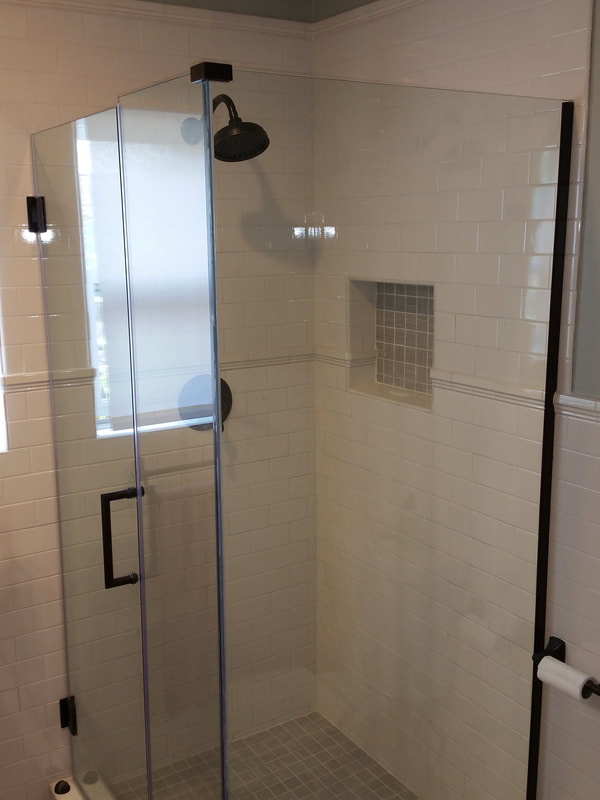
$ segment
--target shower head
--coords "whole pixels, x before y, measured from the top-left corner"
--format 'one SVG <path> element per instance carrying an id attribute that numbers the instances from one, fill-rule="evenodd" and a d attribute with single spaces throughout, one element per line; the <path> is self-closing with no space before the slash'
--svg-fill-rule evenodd
<path id="1" fill-rule="evenodd" d="M 267 133 L 260 125 L 250 122 L 243 122 L 239 116 L 235 105 L 229 96 L 222 93 L 213 99 L 213 113 L 221 102 L 227 106 L 229 114 L 229 123 L 214 134 L 214 156 L 219 160 L 229 162 L 237 162 L 254 158 L 266 150 L 270 142 Z"/>

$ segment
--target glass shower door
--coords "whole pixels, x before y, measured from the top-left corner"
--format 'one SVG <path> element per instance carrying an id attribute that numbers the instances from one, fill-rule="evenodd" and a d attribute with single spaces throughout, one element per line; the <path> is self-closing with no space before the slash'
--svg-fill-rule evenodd
<path id="1" fill-rule="evenodd" d="M 191 791 L 217 798 L 222 794 L 221 709 L 216 454 L 220 431 L 218 408 L 210 188 L 210 121 L 203 112 L 203 94 L 209 90 L 186 77 L 127 96 L 117 108 L 33 136 L 37 193 L 46 197 L 49 230 L 40 236 L 45 283 L 64 575 L 69 685 L 79 719 L 72 741 L 74 778 L 90 800 L 101 797 L 106 785 L 114 797 L 146 800 L 167 787 L 184 797 Z M 193 767 L 203 761 L 202 779 Z"/>
<path id="2" fill-rule="evenodd" d="M 136 436 L 140 483 L 144 486 L 142 537 L 144 559 L 150 736 L 154 786 L 180 792 L 182 797 L 189 791 L 221 797 L 221 754 L 218 585 L 215 447 L 221 430 L 213 428 L 217 375 L 215 322 L 211 255 L 210 198 L 205 187 L 210 184 L 210 131 L 204 109 L 202 85 L 193 85 L 187 76 L 121 98 L 122 161 L 131 303 L 137 419 Z M 199 758 L 208 763 L 201 780 L 193 770 Z"/>
<path id="3" fill-rule="evenodd" d="M 104 784 L 115 789 L 125 776 L 135 776 L 140 790 L 146 792 L 146 757 L 140 584 L 135 582 L 139 570 L 132 388 L 128 343 L 129 335 L 116 114 L 114 109 L 33 135 L 33 147 L 37 193 L 46 197 L 48 231 L 40 236 L 44 280 L 53 413 L 59 515 L 61 534 L 69 693 L 73 697 L 77 718 L 72 723 L 73 774 L 91 799 L 104 791 Z"/>

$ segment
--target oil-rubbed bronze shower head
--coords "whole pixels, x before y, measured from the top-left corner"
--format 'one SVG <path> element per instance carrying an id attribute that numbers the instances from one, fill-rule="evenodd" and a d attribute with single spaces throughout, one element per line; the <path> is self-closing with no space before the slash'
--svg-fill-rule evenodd
<path id="1" fill-rule="evenodd" d="M 221 94 L 213 99 L 213 113 L 221 102 L 228 107 L 229 117 L 229 123 L 214 134 L 214 154 L 216 159 L 228 162 L 237 162 L 253 158 L 264 152 L 270 144 L 269 138 L 266 132 L 260 125 L 250 122 L 243 122 L 239 116 L 235 105 L 229 96 L 225 94 Z"/>

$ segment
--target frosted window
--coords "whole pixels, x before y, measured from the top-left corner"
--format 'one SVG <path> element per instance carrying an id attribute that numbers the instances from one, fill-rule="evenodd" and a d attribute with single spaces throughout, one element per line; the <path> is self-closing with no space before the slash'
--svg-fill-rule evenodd
<path id="1" fill-rule="evenodd" d="M 184 210 L 192 205 L 190 193 L 204 193 L 204 165 L 201 148 L 194 153 L 198 176 L 190 181 L 190 145 L 181 138 L 180 129 L 185 115 L 133 110 L 124 111 L 124 150 L 127 199 L 127 230 L 134 322 L 135 358 L 139 423 L 144 426 L 179 424 L 182 418 L 210 422 L 212 401 L 207 263 L 199 263 L 192 240 L 205 240 L 206 218 L 188 221 Z M 132 407 L 123 224 L 118 146 L 113 116 L 98 115 L 76 122 L 78 187 L 84 255 L 91 365 L 95 368 L 95 401 L 98 433 L 132 429 Z M 179 199 L 165 204 L 164 197 Z"/>

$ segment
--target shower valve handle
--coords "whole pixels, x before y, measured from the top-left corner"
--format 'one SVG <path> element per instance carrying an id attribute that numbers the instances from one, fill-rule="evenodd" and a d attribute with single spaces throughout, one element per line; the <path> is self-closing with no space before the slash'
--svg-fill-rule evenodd
<path id="1" fill-rule="evenodd" d="M 106 590 L 107 589 L 129 584 L 134 584 L 138 582 L 139 578 L 137 573 L 132 572 L 127 575 L 116 577 L 114 575 L 112 540 L 111 503 L 113 501 L 123 499 L 131 499 L 138 496 L 138 491 L 136 487 L 130 487 L 125 489 L 116 491 L 103 493 L 100 495 L 101 503 L 101 518 L 105 585 Z M 144 490 L 141 486 L 141 494 L 144 495 Z"/>

